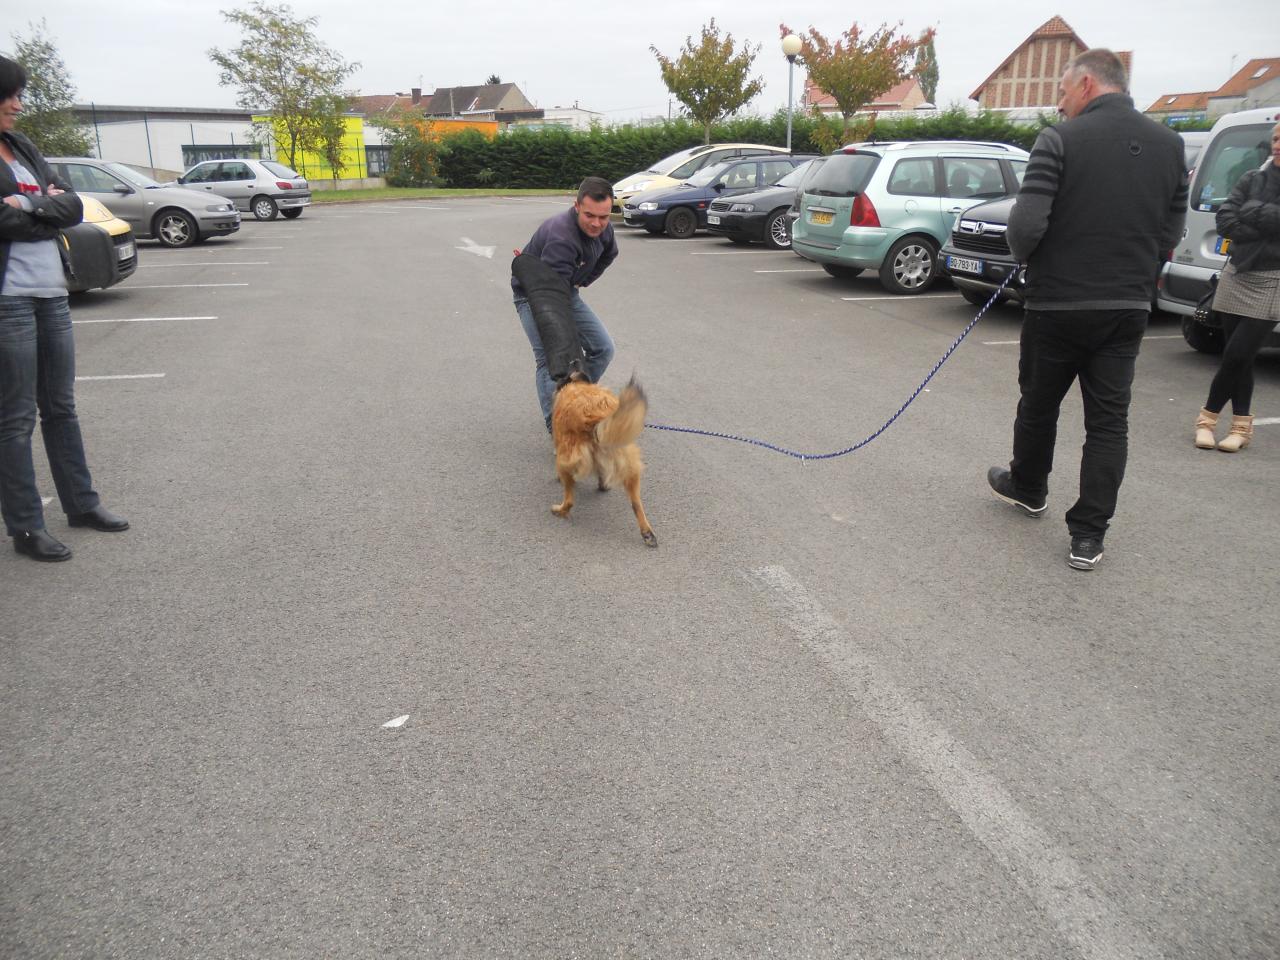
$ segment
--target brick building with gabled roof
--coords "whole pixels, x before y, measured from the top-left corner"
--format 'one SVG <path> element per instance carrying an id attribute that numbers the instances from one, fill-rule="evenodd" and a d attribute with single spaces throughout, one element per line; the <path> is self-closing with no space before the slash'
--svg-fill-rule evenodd
<path id="1" fill-rule="evenodd" d="M 1057 108 L 1059 83 L 1068 61 L 1089 48 L 1064 19 L 1055 15 L 1030 34 L 970 95 L 983 109 L 1012 110 L 1030 108 Z M 1132 53 L 1128 51 L 1116 51 L 1128 75 L 1131 70 Z"/>
<path id="2" fill-rule="evenodd" d="M 923 90 L 915 77 L 909 77 L 878 96 L 860 109 L 858 113 L 878 113 L 882 112 L 912 110 L 926 102 Z M 825 114 L 839 113 L 839 108 L 834 99 L 815 85 L 811 80 L 807 80 L 801 102 L 803 107 L 815 109 Z"/>

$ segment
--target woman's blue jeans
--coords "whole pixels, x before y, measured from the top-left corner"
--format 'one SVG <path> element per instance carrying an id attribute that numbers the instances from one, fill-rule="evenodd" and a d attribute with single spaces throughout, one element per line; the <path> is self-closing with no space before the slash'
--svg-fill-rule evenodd
<path id="1" fill-rule="evenodd" d="M 570 307 L 580 343 L 584 351 L 586 371 L 593 383 L 598 383 L 606 370 L 614 354 L 614 344 L 604 325 L 582 299 L 576 289 L 571 294 Z M 525 333 L 532 347 L 535 361 L 535 385 L 544 420 L 549 431 L 556 386 L 548 372 L 546 358 L 532 310 L 524 297 L 516 297 L 515 306 Z"/>
<path id="2" fill-rule="evenodd" d="M 0 510 L 9 536 L 46 527 L 32 459 L 32 439 L 38 409 L 44 443 L 62 509 L 69 514 L 86 513 L 100 504 L 88 470 L 74 399 L 75 360 L 71 318 L 67 297 L 45 298 L 0 296 Z"/>

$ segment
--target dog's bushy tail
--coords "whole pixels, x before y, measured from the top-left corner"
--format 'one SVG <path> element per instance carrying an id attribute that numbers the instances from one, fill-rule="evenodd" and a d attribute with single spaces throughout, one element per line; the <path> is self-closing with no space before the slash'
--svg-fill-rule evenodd
<path id="1" fill-rule="evenodd" d="M 647 410 L 647 397 L 634 376 L 619 393 L 619 404 L 616 411 L 596 425 L 596 441 L 603 447 L 621 446 L 634 442 L 642 431 Z"/>

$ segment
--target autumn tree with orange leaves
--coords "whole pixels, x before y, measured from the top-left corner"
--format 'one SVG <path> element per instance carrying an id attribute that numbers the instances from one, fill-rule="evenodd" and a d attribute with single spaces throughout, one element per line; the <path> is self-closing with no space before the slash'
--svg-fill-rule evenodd
<path id="1" fill-rule="evenodd" d="M 901 22 L 894 27 L 883 24 L 867 37 L 856 22 L 833 42 L 812 27 L 804 34 L 799 34 L 805 43 L 796 60 L 804 66 L 812 83 L 832 97 L 843 117 L 845 141 L 856 139 L 854 116 L 861 108 L 911 75 L 917 50 L 934 39 L 934 30 L 928 29 L 917 38 L 897 35 Z M 781 37 L 798 32 L 781 23 Z M 874 116 L 864 126 L 868 132 L 874 124 Z"/>

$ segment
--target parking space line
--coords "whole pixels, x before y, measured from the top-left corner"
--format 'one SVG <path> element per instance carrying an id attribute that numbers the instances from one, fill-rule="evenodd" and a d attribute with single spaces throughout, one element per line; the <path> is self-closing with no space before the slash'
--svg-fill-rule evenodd
<path id="1" fill-rule="evenodd" d="M 184 317 L 161 317 L 139 318 L 124 318 L 73 320 L 73 324 L 125 323 L 191 320 L 218 320 L 218 316 L 188 316 Z"/>
<path id="2" fill-rule="evenodd" d="M 1253 421 L 1253 425 L 1257 426 L 1264 425 L 1280 425 L 1280 417 L 1269 417 L 1265 418 L 1258 418 Z"/>
<path id="3" fill-rule="evenodd" d="M 180 267 L 203 266 L 227 266 L 234 265 L 238 266 L 259 265 L 270 265 L 269 261 L 228 261 L 224 262 L 210 261 L 202 262 L 153 263 L 145 262 L 141 265 L 151 267 Z"/>
<path id="4" fill-rule="evenodd" d="M 707 251 L 703 252 L 695 251 L 691 251 L 689 255 L 698 256 L 711 256 L 728 255 L 737 256 L 749 254 L 749 251 Z"/>
<path id="5" fill-rule="evenodd" d="M 1180 335 L 1152 335 L 1141 338 L 1144 340 L 1180 340 L 1184 338 Z M 1008 340 L 1004 341 L 981 341 L 982 345 L 1016 345 L 1020 344 L 1020 340 Z"/>
<path id="6" fill-rule="evenodd" d="M 774 613 L 778 629 L 794 637 L 840 687 L 855 709 L 870 721 L 897 755 L 912 764 L 927 784 L 1045 914 L 1083 960 L 1123 960 L 1154 955 L 1154 946 L 1140 925 L 1135 925 L 1113 900 L 1107 898 L 1054 833 L 1040 826 L 1009 787 L 895 678 L 894 674 L 866 652 L 866 646 L 849 628 L 841 625 L 782 565 L 771 565 L 748 571 L 748 578 Z"/>
<path id="7" fill-rule="evenodd" d="M 776 269 L 754 270 L 753 272 L 759 274 L 798 273 L 817 273 L 826 272 L 819 268 L 791 268 L 789 269 Z"/>
<path id="8" fill-rule="evenodd" d="M 881 301 L 905 301 L 927 299 L 954 299 L 954 294 L 924 294 L 922 295 L 878 296 L 856 297 L 842 297 L 841 300 L 848 302 Z"/>
<path id="9" fill-rule="evenodd" d="M 122 380 L 163 378 L 167 375 L 163 373 L 149 373 L 145 374 L 121 375 L 79 376 L 74 379 L 78 382 L 85 381 Z"/>
<path id="10" fill-rule="evenodd" d="M 136 285 L 129 285 L 129 289 L 167 289 L 190 288 L 215 287 L 244 287 L 250 284 L 247 282 L 232 282 L 227 283 L 187 284 Z"/>

